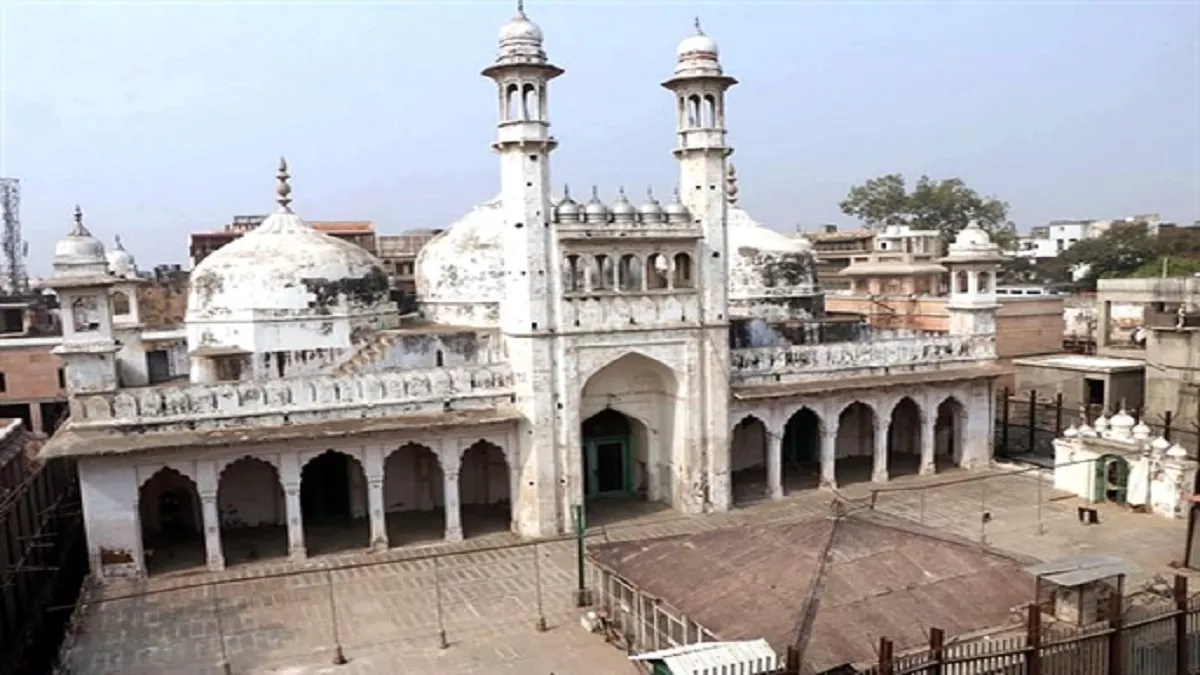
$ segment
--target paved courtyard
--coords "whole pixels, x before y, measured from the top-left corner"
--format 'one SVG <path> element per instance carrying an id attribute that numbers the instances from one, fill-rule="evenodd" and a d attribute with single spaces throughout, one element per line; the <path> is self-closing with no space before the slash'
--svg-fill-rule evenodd
<path id="1" fill-rule="evenodd" d="M 519 543 L 508 533 L 495 533 L 463 542 L 393 550 L 386 553 L 328 556 L 297 565 L 281 561 L 242 566 L 217 574 L 184 574 L 110 585 L 90 593 L 82 630 L 67 659 L 75 674 L 221 673 L 222 647 L 232 673 L 311 675 L 319 673 L 463 673 L 588 675 L 633 672 L 623 653 L 582 629 L 573 602 L 576 569 L 574 541 Z M 1182 554 L 1184 523 L 1101 506 L 1101 524 L 1087 527 L 1076 521 L 1076 501 L 1054 492 L 1028 472 L 1018 475 L 1000 467 L 985 473 L 948 472 L 939 476 L 897 478 L 873 499 L 876 508 L 999 548 L 1047 559 L 1080 552 L 1103 551 L 1123 556 L 1142 568 L 1133 585 L 1175 572 L 1167 565 Z M 780 501 L 746 505 L 726 514 L 689 518 L 653 507 L 590 533 L 592 540 L 656 537 L 742 524 L 827 517 L 832 493 L 809 490 Z M 872 485 L 858 483 L 840 493 L 856 508 L 868 507 Z M 348 664 L 333 666 L 334 645 L 341 642 Z M 539 614 L 545 618 L 546 632 L 537 630 Z"/>

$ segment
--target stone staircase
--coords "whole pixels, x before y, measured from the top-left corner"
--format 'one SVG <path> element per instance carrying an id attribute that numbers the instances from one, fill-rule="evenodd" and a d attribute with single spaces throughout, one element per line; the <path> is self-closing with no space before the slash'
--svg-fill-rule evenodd
<path id="1" fill-rule="evenodd" d="M 398 336 L 397 334 L 385 331 L 375 333 L 346 358 L 331 366 L 326 374 L 343 376 L 361 372 L 367 367 L 388 353 Z"/>

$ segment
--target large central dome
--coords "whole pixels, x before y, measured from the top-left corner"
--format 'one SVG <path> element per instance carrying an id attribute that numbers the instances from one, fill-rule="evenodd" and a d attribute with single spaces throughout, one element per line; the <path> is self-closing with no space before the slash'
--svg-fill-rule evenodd
<path id="1" fill-rule="evenodd" d="M 364 327 L 379 327 L 397 314 L 395 306 L 390 300 L 389 283 L 380 262 L 371 253 L 357 246 L 313 229 L 289 207 L 286 165 L 281 166 L 280 207 L 255 229 L 218 249 L 198 264 L 191 274 L 186 318 L 190 348 L 209 347 L 254 351 L 273 350 L 278 343 L 292 342 L 291 350 L 348 346 L 353 331 L 334 330 L 335 320 L 352 320 Z M 296 322 L 316 327 L 315 334 L 296 330 Z M 268 339 L 269 333 L 277 334 L 279 339 Z"/>

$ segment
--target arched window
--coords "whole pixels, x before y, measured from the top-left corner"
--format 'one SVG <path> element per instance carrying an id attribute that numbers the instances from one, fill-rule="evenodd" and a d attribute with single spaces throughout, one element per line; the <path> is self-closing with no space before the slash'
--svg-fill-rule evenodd
<path id="1" fill-rule="evenodd" d="M 968 274 L 964 271 L 959 271 L 955 276 L 955 287 L 954 292 L 963 294 L 968 293 Z"/>
<path id="2" fill-rule="evenodd" d="M 584 270 L 580 256 L 572 254 L 566 257 L 563 271 L 564 277 L 563 281 L 564 289 L 568 292 L 579 292 L 585 290 Z"/>
<path id="3" fill-rule="evenodd" d="M 506 90 L 504 100 L 504 104 L 503 121 L 512 121 L 516 119 L 518 114 L 517 107 L 520 89 L 517 84 L 509 84 Z"/>
<path id="4" fill-rule="evenodd" d="M 689 254 L 681 252 L 674 255 L 673 266 L 673 283 L 675 288 L 692 288 L 694 284 L 694 277 L 691 258 Z"/>
<path id="5" fill-rule="evenodd" d="M 618 282 L 620 291 L 634 292 L 641 291 L 642 287 L 641 262 L 637 256 L 630 254 L 626 254 L 621 257 L 618 272 Z"/>
<path id="6" fill-rule="evenodd" d="M 96 300 L 93 296 L 92 297 L 76 298 L 71 305 L 71 316 L 73 328 L 77 332 L 83 332 L 97 330 L 99 329 L 98 309 L 96 305 Z"/>
<path id="7" fill-rule="evenodd" d="M 704 95 L 701 113 L 701 124 L 702 128 L 714 128 L 716 116 L 716 103 L 713 95 Z"/>
<path id="8" fill-rule="evenodd" d="M 525 84 L 523 89 L 522 98 L 522 119 L 527 120 L 538 120 L 540 111 L 539 94 L 538 89 L 532 84 Z"/>
<path id="9" fill-rule="evenodd" d="M 646 287 L 650 290 L 659 290 L 669 288 L 669 264 L 665 256 L 659 253 L 653 253 L 648 256 L 646 263 Z"/>
<path id="10" fill-rule="evenodd" d="M 613 260 L 610 256 L 603 254 L 597 254 L 595 258 L 593 289 L 598 290 L 613 290 L 615 286 L 615 272 Z"/>
<path id="11" fill-rule="evenodd" d="M 990 292 L 990 276 L 988 272 L 979 272 L 977 279 L 977 287 L 976 292 L 981 294 Z"/>
<path id="12" fill-rule="evenodd" d="M 130 314 L 131 310 L 131 305 L 129 296 L 125 293 L 121 291 L 114 291 L 111 297 L 112 307 L 114 315 L 122 316 Z"/>
<path id="13" fill-rule="evenodd" d="M 697 95 L 693 95 L 688 98 L 688 128 L 698 128 L 701 123 L 701 98 Z"/>

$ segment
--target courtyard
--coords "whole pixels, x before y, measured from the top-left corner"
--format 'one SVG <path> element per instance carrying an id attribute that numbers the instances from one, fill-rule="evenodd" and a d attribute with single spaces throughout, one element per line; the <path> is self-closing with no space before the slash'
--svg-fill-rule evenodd
<path id="1" fill-rule="evenodd" d="M 89 592 L 79 631 L 66 659 L 73 674 L 221 673 L 222 660 L 229 661 L 230 672 L 305 675 L 320 673 L 551 673 L 579 675 L 633 672 L 622 652 L 582 630 L 573 600 L 576 583 L 575 541 L 567 539 L 523 543 L 507 532 L 493 532 L 458 543 L 403 547 L 376 554 L 325 555 L 302 563 L 268 560 L 240 565 L 219 573 L 164 574 L 145 581 L 115 583 Z M 906 476 L 881 487 L 858 483 L 836 493 L 852 508 L 875 508 L 995 547 L 1047 559 L 1095 550 L 1122 556 L 1142 569 L 1129 583 L 1133 587 L 1175 573 L 1169 565 L 1183 553 L 1184 523 L 1101 504 L 1099 525 L 1086 526 L 1077 521 L 1077 500 L 1055 492 L 1034 473 L 1001 466 L 982 472 L 947 471 L 935 476 Z M 690 518 L 651 504 L 621 508 L 621 517 L 592 518 L 591 541 L 660 537 L 724 527 L 827 517 L 834 493 L 807 489 L 781 500 L 751 502 L 728 513 Z M 349 662 L 333 666 L 337 644 Z"/>

